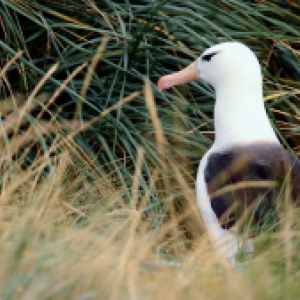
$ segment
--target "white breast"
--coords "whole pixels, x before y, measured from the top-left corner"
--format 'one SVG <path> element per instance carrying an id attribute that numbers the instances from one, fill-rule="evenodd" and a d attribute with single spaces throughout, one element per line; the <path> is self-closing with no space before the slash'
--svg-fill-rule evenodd
<path id="1" fill-rule="evenodd" d="M 220 257 L 226 257 L 234 262 L 238 251 L 242 246 L 245 247 L 247 252 L 253 252 L 253 247 L 252 240 L 248 239 L 245 246 L 245 240 L 242 239 L 242 237 L 230 232 L 226 230 L 221 227 L 218 219 L 212 208 L 210 199 L 208 193 L 207 186 L 204 175 L 208 157 L 214 149 L 213 150 L 213 146 L 203 157 L 199 165 L 196 182 L 196 190 L 197 202 L 200 209 L 207 232 L 212 243 L 216 251 Z"/>

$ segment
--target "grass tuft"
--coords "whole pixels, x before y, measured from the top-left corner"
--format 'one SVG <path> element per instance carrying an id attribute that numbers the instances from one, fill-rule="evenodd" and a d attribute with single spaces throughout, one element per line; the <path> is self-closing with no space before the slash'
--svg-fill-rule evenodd
<path id="1" fill-rule="evenodd" d="M 300 245 L 298 211 L 288 205 L 288 188 L 283 190 L 281 197 L 286 206 L 276 233 L 268 223 L 256 240 L 256 252 L 249 256 L 241 254 L 240 262 L 234 267 L 227 261 L 222 260 L 211 246 L 204 231 L 194 195 L 194 181 L 199 160 L 213 141 L 213 91 L 207 86 L 197 83 L 160 93 L 154 85 L 159 77 L 186 66 L 209 46 L 225 40 L 237 40 L 250 46 L 258 56 L 263 66 L 266 105 L 272 122 L 283 144 L 299 156 L 299 56 L 299 5 L 294 1 L 243 1 L 239 0 L 215 1 L 118 1 L 32 1 L 2 0 L 0 4 L 0 150 L 2 154 L 0 161 L 0 294 L 3 299 L 188 299 L 196 298 L 221 299 L 243 298 L 266 299 L 298 298 L 300 277 L 298 252 Z"/>

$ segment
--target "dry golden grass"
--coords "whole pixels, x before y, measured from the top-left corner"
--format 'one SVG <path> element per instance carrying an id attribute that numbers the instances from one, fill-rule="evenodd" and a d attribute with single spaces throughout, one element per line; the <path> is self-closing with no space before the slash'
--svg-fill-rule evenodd
<path id="1" fill-rule="evenodd" d="M 93 158 L 86 155 L 70 137 L 74 135 L 72 130 L 56 121 L 52 121 L 41 131 L 32 133 L 25 143 L 22 135 L 15 134 L 6 145 L 0 144 L 2 153 L 16 153 L 16 149 L 24 149 L 24 154 L 18 157 L 11 155 L 3 155 L 1 159 L 2 174 L 0 200 L 0 258 L 1 264 L 0 279 L 0 291 L 2 299 L 186 299 L 265 299 L 282 295 L 281 283 L 286 289 L 290 286 L 296 291 L 296 282 L 300 272 L 293 269 L 291 262 L 297 248 L 291 245 L 284 250 L 278 249 L 279 242 L 263 251 L 247 264 L 233 268 L 229 263 L 219 258 L 211 247 L 205 235 L 193 242 L 193 247 L 186 247 L 187 240 L 179 225 L 183 219 L 197 213 L 193 192 L 174 162 L 170 159 L 163 162 L 167 165 L 162 169 L 173 172 L 180 192 L 189 202 L 186 215 L 174 215 L 161 227 L 153 229 L 154 215 L 149 214 L 145 217 L 143 210 L 150 202 L 151 191 L 156 184 L 155 175 L 144 193 L 139 188 L 144 158 L 144 149 L 138 152 L 137 162 L 131 186 L 116 188 L 110 175 L 100 170 Z M 53 132 L 57 134 L 55 146 L 50 148 L 47 154 L 37 156 L 26 169 L 23 165 L 25 155 L 37 139 L 48 132 Z M 155 120 L 154 125 L 158 142 L 164 140 L 153 102 L 148 101 L 148 106 L 153 108 L 151 115 Z M 8 99 L 2 104 L 11 108 L 7 118 L 16 113 L 16 120 L 20 116 L 12 105 L 12 99 Z M 290 252 L 287 265 L 276 271 L 275 266 L 285 261 L 285 250 Z M 124 189 L 130 189 L 131 201 L 127 202 L 124 197 Z M 31 103 L 43 102 L 45 95 L 41 95 Z M 286 239 L 287 235 L 277 237 L 277 241 Z M 152 170 L 157 174 L 162 170 Z M 294 294 L 292 288 L 288 294 Z M 25 104 L 22 109 L 29 109 Z M 201 222 L 196 225 L 201 229 Z M 9 145 L 11 151 L 7 151 Z"/>
<path id="2" fill-rule="evenodd" d="M 41 113 L 36 119 L 36 123 L 29 122 L 26 116 L 39 106 L 44 112 L 67 84 L 70 78 L 52 95 L 38 93 L 40 88 L 55 69 L 54 65 L 28 98 L 19 94 L 0 102 L 0 109 L 3 119 L 0 125 L 1 138 L 0 149 L 2 154 L 0 162 L 1 173 L 0 208 L 0 294 L 3 299 L 205 299 L 282 299 L 285 295 L 289 300 L 298 293 L 299 267 L 297 255 L 300 243 L 298 233 L 293 226 L 297 226 L 295 214 L 287 210 L 281 233 L 262 236 L 257 239 L 259 252 L 246 263 L 234 266 L 219 257 L 216 251 L 211 246 L 203 229 L 193 190 L 188 176 L 189 172 L 178 165 L 176 158 L 169 155 L 172 150 L 164 134 L 156 109 L 154 98 L 149 81 L 145 82 L 144 99 L 150 115 L 157 144 L 157 154 L 160 159 L 160 165 L 153 164 L 151 177 L 144 189 L 140 186 L 143 175 L 143 165 L 148 158 L 144 149 L 139 149 L 130 184 L 126 185 L 112 173 L 104 172 L 95 161 L 95 157 L 85 153 L 74 140 L 75 136 L 99 120 L 123 105 L 142 95 L 141 91 L 134 92 L 90 121 L 81 123 L 78 119 L 61 122 L 54 115 L 48 122 L 40 120 Z M 168 213 L 162 225 L 156 226 L 157 215 L 165 211 L 147 209 L 152 204 L 151 193 L 158 190 L 163 205 L 168 207 Z M 185 211 L 180 213 L 173 207 L 173 200 L 179 196 L 185 204 Z M 36 142 L 51 135 L 53 139 L 46 151 Z M 182 224 L 187 224 L 193 239 L 188 239 Z M 26 164 L 29 151 L 37 153 L 31 162 Z M 72 78 L 86 66 L 82 65 L 73 72 Z M 86 93 L 89 82 L 88 78 L 81 96 Z"/>
<path id="3" fill-rule="evenodd" d="M 157 229 L 150 230 L 151 216 L 146 221 L 142 214 L 143 206 L 138 207 L 137 202 L 148 196 L 137 191 L 143 156 L 143 150 L 139 152 L 137 167 L 134 176 L 132 188 L 132 202 L 127 204 L 122 196 L 122 189 L 116 190 L 107 174 L 103 174 L 89 159 L 82 154 L 75 144 L 68 141 L 68 146 L 52 160 L 52 169 L 45 177 L 41 172 L 50 161 L 37 159 L 28 170 L 22 171 L 18 160 L 13 162 L 13 173 L 7 170 L 3 178 L 0 199 L 0 242 L 1 278 L 0 291 L 3 298 L 18 299 L 188 299 L 196 298 L 215 299 L 247 298 L 252 299 L 264 299 L 278 295 L 278 274 L 273 271 L 269 260 L 281 258 L 276 247 L 267 254 L 262 254 L 240 271 L 236 270 L 217 257 L 204 236 L 189 250 L 183 251 L 184 247 L 178 247 L 179 243 L 184 244 L 185 240 L 178 226 L 180 219 L 173 218 L 172 221 Z M 79 171 L 78 158 L 85 167 L 85 173 Z M 288 277 L 292 282 L 296 277 L 289 274 Z M 172 238 L 166 238 L 171 232 Z"/>

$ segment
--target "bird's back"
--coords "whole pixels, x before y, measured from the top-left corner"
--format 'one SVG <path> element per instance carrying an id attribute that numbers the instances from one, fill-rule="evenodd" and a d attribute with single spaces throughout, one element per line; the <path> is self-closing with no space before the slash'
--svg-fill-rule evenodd
<path id="1" fill-rule="evenodd" d="M 280 144 L 264 144 L 258 143 L 245 146 L 236 147 L 219 152 L 213 152 L 209 154 L 204 172 L 204 176 L 211 203 L 212 209 L 216 215 L 222 228 L 227 229 L 235 228 L 241 231 L 244 225 L 253 224 L 251 234 L 255 234 L 256 229 L 263 227 L 267 223 L 272 220 L 276 223 L 279 218 L 279 213 L 287 202 L 298 205 L 298 200 L 300 200 L 300 162 L 297 157 L 280 146 Z"/>

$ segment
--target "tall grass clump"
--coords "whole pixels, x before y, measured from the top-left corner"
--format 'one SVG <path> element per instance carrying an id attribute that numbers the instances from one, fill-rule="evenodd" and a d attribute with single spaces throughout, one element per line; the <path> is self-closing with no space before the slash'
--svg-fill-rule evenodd
<path id="1" fill-rule="evenodd" d="M 299 155 L 299 5 L 294 1 L 240 1 L 120 1 L 32 1 L 2 0 L 0 4 L 0 148 L 1 152 L 0 195 L 0 294 L 3 299 L 149 299 L 231 298 L 269 299 L 296 298 L 299 294 L 299 221 L 297 209 L 286 205 L 277 232 L 268 225 L 256 240 L 256 252 L 239 260 L 235 267 L 221 259 L 208 242 L 195 201 L 194 182 L 197 166 L 201 157 L 213 141 L 213 92 L 209 86 L 197 83 L 160 93 L 154 85 L 160 76 L 177 70 L 187 65 L 211 45 L 226 40 L 238 40 L 250 46 L 258 56 L 263 66 L 266 107 L 282 144 Z M 280 199 L 288 203 L 288 193 L 283 192 Z"/>

